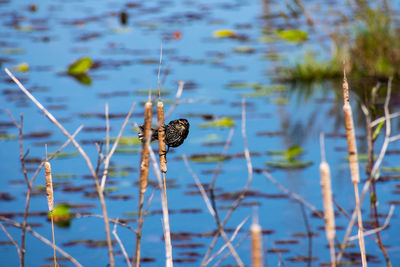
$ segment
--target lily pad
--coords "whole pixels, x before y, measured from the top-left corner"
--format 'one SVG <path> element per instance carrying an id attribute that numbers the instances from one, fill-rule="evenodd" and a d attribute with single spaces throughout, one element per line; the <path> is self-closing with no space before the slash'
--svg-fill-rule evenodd
<path id="1" fill-rule="evenodd" d="M 125 137 L 121 137 L 119 143 L 120 146 L 130 146 L 141 145 L 142 143 L 137 136 L 130 136 Z M 110 142 L 115 142 L 115 139 L 117 138 L 111 138 Z"/>
<path id="2" fill-rule="evenodd" d="M 232 38 L 237 36 L 237 35 L 236 31 L 229 29 L 221 29 L 213 32 L 213 37 L 218 38 Z"/>
<path id="3" fill-rule="evenodd" d="M 71 152 L 61 152 L 55 155 L 56 158 L 69 158 L 79 156 L 79 152 L 75 151 Z"/>
<path id="4" fill-rule="evenodd" d="M 235 124 L 233 120 L 231 118 L 227 117 L 223 117 L 223 118 L 209 122 L 201 123 L 199 126 L 199 127 L 204 128 L 209 128 L 213 127 L 218 128 L 224 128 L 233 127 Z"/>
<path id="5" fill-rule="evenodd" d="M 18 66 L 13 67 L 13 70 L 23 72 L 25 72 L 29 71 L 29 67 L 28 63 L 24 62 L 17 65 Z"/>
<path id="6" fill-rule="evenodd" d="M 251 88 L 255 88 L 253 87 L 259 84 L 255 82 L 232 82 L 228 84 L 227 87 L 233 89 L 240 89 Z"/>
<path id="7" fill-rule="evenodd" d="M 295 160 L 291 161 L 281 161 L 271 162 L 267 162 L 266 165 L 270 167 L 273 167 L 281 169 L 289 169 L 287 170 L 294 169 L 302 169 L 312 165 L 312 162 L 310 161 L 302 161 Z"/>
<path id="8" fill-rule="evenodd" d="M 70 212 L 70 205 L 65 203 L 57 205 L 56 205 L 52 211 L 48 213 L 48 219 L 51 219 L 51 213 L 53 214 L 53 218 L 56 225 L 62 227 L 68 227 L 70 224 L 71 217 Z"/>
<path id="9" fill-rule="evenodd" d="M 382 167 L 381 170 L 383 172 L 400 172 L 400 166 L 396 166 L 392 167 Z"/>
<path id="10" fill-rule="evenodd" d="M 285 151 L 284 156 L 288 161 L 293 160 L 293 158 L 299 155 L 304 152 L 300 146 L 293 146 L 291 147 L 287 150 Z"/>
<path id="11" fill-rule="evenodd" d="M 227 159 L 227 157 L 220 154 L 198 154 L 194 155 L 193 155 L 189 158 L 192 162 L 203 163 L 210 163 L 223 161 Z"/>
<path id="12" fill-rule="evenodd" d="M 15 135 L 1 134 L 0 135 L 0 140 L 15 140 L 16 138 L 16 136 Z"/>
<path id="13" fill-rule="evenodd" d="M 240 46 L 233 48 L 233 51 L 236 53 L 247 54 L 251 54 L 255 52 L 255 49 L 251 47 L 247 46 Z"/>
<path id="14" fill-rule="evenodd" d="M 67 73 L 71 75 L 78 75 L 85 74 L 91 67 L 93 63 L 90 57 L 83 57 L 70 64 L 68 68 Z"/>
<path id="15" fill-rule="evenodd" d="M 117 154 L 137 154 L 141 151 L 139 149 L 129 148 L 118 148 L 120 149 L 116 149 L 115 152 Z"/>
<path id="16" fill-rule="evenodd" d="M 288 42 L 293 42 L 297 43 L 304 42 L 307 38 L 308 37 L 308 33 L 304 31 L 297 29 L 289 29 L 287 30 L 277 30 L 276 33 L 283 39 Z"/>

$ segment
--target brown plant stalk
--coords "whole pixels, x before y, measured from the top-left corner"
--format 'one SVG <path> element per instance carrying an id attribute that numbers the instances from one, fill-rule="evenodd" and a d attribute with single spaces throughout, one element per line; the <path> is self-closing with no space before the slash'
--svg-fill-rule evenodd
<path id="1" fill-rule="evenodd" d="M 139 195 L 138 225 L 136 239 L 135 257 L 132 259 L 137 263 L 133 262 L 132 265 L 140 266 L 140 260 L 141 240 L 142 228 L 144 220 L 143 215 L 143 210 L 144 194 L 147 188 L 148 183 L 149 165 L 149 148 L 146 143 L 150 143 L 151 134 L 152 112 L 152 105 L 151 100 L 149 94 L 149 100 L 145 103 L 144 120 L 144 138 L 145 142 L 142 143 L 142 149 L 140 166 Z"/>
<path id="2" fill-rule="evenodd" d="M 321 133 L 321 154 L 322 160 L 320 164 L 320 175 L 322 191 L 324 211 L 325 226 L 326 234 L 327 239 L 329 243 L 331 260 L 331 266 L 334 267 L 336 266 L 335 253 L 334 243 L 335 235 L 335 222 L 333 205 L 332 198 L 331 180 L 330 169 L 329 164 L 325 161 L 324 145 L 323 136 Z"/>
<path id="3" fill-rule="evenodd" d="M 365 246 L 364 241 L 362 219 L 360 204 L 358 185 L 360 180 L 359 177 L 359 167 L 358 162 L 357 151 L 354 126 L 352 112 L 349 100 L 349 89 L 345 71 L 344 70 L 344 75 L 342 87 L 343 89 L 343 94 L 344 104 L 343 108 L 344 114 L 345 126 L 347 138 L 348 149 L 350 169 L 351 173 L 351 177 L 354 187 L 354 191 L 356 203 L 356 208 L 358 223 L 358 228 L 359 242 L 362 264 L 363 267 L 367 266 Z"/>
<path id="4" fill-rule="evenodd" d="M 54 199 L 53 188 L 52 177 L 51 166 L 50 164 L 47 160 L 44 164 L 45 169 L 45 173 L 46 189 L 48 206 L 51 218 L 52 232 L 53 244 L 53 248 L 54 256 L 53 254 L 54 262 L 54 266 L 56 267 L 57 266 L 56 255 L 55 243 L 54 224 L 54 218 L 53 214 L 54 206 Z"/>
<path id="5" fill-rule="evenodd" d="M 263 259 L 262 254 L 263 256 L 262 241 L 262 231 L 261 227 L 258 223 L 257 220 L 254 220 L 250 228 L 251 238 L 251 250 L 252 266 L 255 267 L 262 267 L 263 265 Z"/>

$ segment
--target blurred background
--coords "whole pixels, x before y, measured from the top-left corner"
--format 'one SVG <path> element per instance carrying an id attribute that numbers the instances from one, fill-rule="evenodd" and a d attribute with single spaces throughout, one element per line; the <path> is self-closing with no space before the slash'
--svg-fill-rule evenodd
<path id="1" fill-rule="evenodd" d="M 28 177 L 32 176 L 47 153 L 52 153 L 66 141 L 65 137 L 18 88 L 2 69 L 9 68 L 31 93 L 72 133 L 83 123 L 84 128 L 76 137 L 95 165 L 98 159 L 96 144 L 104 143 L 106 136 L 105 105 L 109 105 L 111 137 L 115 138 L 132 103 L 136 102 L 133 116 L 123 134 L 123 139 L 111 161 L 105 192 L 109 216 L 124 221 L 133 228 L 137 227 L 139 161 L 141 147 L 134 124 L 143 124 L 144 103 L 148 98 L 148 89 L 152 88 L 154 100 L 158 100 L 158 83 L 162 85 L 161 96 L 167 112 L 175 101 L 179 81 L 184 81 L 183 92 L 169 120 L 185 118 L 190 122 L 190 133 L 184 144 L 168 153 L 167 181 L 174 263 L 179 266 L 200 266 L 217 227 L 181 157 L 187 155 L 191 167 L 205 186 L 211 182 L 218 163 L 223 161 L 215 186 L 215 199 L 219 214 L 223 218 L 246 184 L 248 175 L 241 129 L 242 99 L 245 100 L 246 129 L 254 175 L 249 191 L 226 225 L 228 236 L 247 217 L 257 214 L 263 231 L 264 262 L 267 266 L 294 265 L 322 266 L 330 262 L 323 221 L 310 210 L 290 198 L 261 173 L 266 170 L 284 187 L 299 195 L 319 210 L 323 210 L 319 174 L 320 152 L 319 135 L 325 133 L 326 158 L 331 167 L 334 201 L 350 215 L 355 206 L 353 187 L 351 183 L 342 110 L 342 90 L 343 68 L 347 71 L 360 160 L 361 186 L 368 177 L 366 172 L 367 144 L 366 120 L 360 105 L 370 110 L 372 120 L 381 117 L 389 78 L 393 78 L 390 111 L 395 112 L 399 109 L 400 46 L 399 1 L 351 1 L 341 0 L 319 1 L 172 1 L 42 1 L 34 2 L 1 0 L 0 5 L 0 167 L 2 171 L 0 182 L 0 215 L 19 222 L 23 220 L 27 189 L 19 157 L 18 130 L 8 115 L 7 110 L 18 120 L 24 114 L 23 135 Z M 52 162 L 56 205 L 67 204 L 67 217 L 59 221 L 55 231 L 56 243 L 85 266 L 107 265 L 108 259 L 103 220 L 89 215 L 101 215 L 101 210 L 93 180 L 85 162 L 74 147 L 69 145 Z M 163 266 L 164 250 L 160 192 L 151 169 L 149 187 L 145 195 L 145 205 L 154 193 L 143 227 L 142 266 Z M 399 206 L 399 143 L 392 142 L 383 161 L 373 194 L 377 201 L 378 218 L 382 226 L 391 206 Z M 44 175 L 43 170 L 33 184 L 28 220 L 33 229 L 51 241 L 51 225 L 48 220 Z M 381 232 L 381 239 L 394 266 L 400 264 L 400 245 L 399 212 L 396 207 L 388 228 Z M 28 233 L 26 239 L 26 266 L 52 265 L 52 249 Z M 15 266 L 19 264 L 18 253 L 4 233 L 0 237 L 0 266 Z M 243 262 L 250 266 L 249 218 L 233 242 Z M 385 260 L 373 234 L 365 238 L 368 263 L 372 266 L 385 266 Z M 131 230 L 118 226 L 118 234 L 129 256 L 133 256 L 136 237 Z M 375 217 L 369 192 L 362 206 L 365 228 L 373 227 Z M 351 241 L 343 260 L 348 264 L 360 264 L 358 241 Z M 340 242 L 350 219 L 336 207 L 337 236 Z M 230 256 L 223 259 L 223 253 L 209 264 L 232 266 L 236 261 Z M 376 135 L 374 154 L 379 154 L 384 138 L 385 125 Z M 21 230 L 3 223 L 10 235 L 19 243 Z M 116 266 L 126 265 L 119 245 L 115 242 Z M 232 128 L 234 133 L 226 155 L 221 152 Z M 399 120 L 392 119 L 392 135 L 399 134 Z M 213 251 L 214 254 L 224 243 L 221 237 Z M 71 266 L 71 262 L 58 259 L 61 266 Z M 158 77 L 162 47 L 161 71 Z"/>

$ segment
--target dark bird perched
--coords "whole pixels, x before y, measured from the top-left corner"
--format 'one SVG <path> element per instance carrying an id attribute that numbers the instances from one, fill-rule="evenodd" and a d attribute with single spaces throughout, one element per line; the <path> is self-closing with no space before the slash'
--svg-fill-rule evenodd
<path id="1" fill-rule="evenodd" d="M 170 147 L 177 147 L 181 145 L 184 141 L 188 135 L 190 126 L 189 122 L 185 119 L 180 119 L 170 121 L 169 124 L 164 126 L 165 132 L 166 145 L 168 146 L 166 153 L 168 153 Z M 158 128 L 153 128 L 152 126 L 151 142 L 158 140 Z M 138 138 L 144 143 L 144 126 L 140 124 L 138 134 Z"/>

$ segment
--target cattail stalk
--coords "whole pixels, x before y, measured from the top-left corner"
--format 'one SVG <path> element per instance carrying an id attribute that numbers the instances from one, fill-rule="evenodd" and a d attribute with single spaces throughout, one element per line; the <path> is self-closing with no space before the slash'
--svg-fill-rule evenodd
<path id="1" fill-rule="evenodd" d="M 360 205 L 358 185 L 359 183 L 359 167 L 358 162 L 357 151 L 354 126 L 352 112 L 349 100 L 349 89 L 345 71 L 344 72 L 344 77 L 342 86 L 343 90 L 343 94 L 344 104 L 343 108 L 344 114 L 345 126 L 347 138 L 348 149 L 350 169 L 351 173 L 351 178 L 354 186 L 354 190 L 356 203 L 356 210 L 358 221 L 358 229 L 359 243 L 362 262 L 362 266 L 365 267 L 367 266 L 366 254 L 364 240 L 362 218 Z"/>
<path id="2" fill-rule="evenodd" d="M 152 105 L 151 100 L 149 94 L 149 100 L 145 103 L 144 122 L 144 140 L 145 140 L 142 144 L 142 150 L 140 168 L 140 184 L 139 197 L 138 226 L 136 238 L 136 245 L 134 261 L 136 260 L 136 266 L 139 267 L 140 265 L 141 236 L 142 232 L 143 220 L 144 222 L 143 214 L 143 210 L 144 194 L 147 188 L 148 183 L 149 165 L 149 147 L 146 143 L 150 143 L 151 134 L 152 112 Z M 133 265 L 135 264 L 133 261 Z"/>
<path id="3" fill-rule="evenodd" d="M 45 169 L 45 173 L 46 189 L 48 206 L 50 214 L 51 220 L 52 229 L 53 247 L 53 251 L 54 265 L 55 267 L 57 266 L 56 257 L 55 240 L 54 227 L 54 219 L 53 215 L 54 205 L 54 201 L 53 186 L 52 179 L 51 166 L 50 164 L 47 160 L 44 164 Z"/>
<path id="4" fill-rule="evenodd" d="M 330 168 L 327 162 L 325 160 L 323 153 L 322 160 L 320 164 L 320 175 L 322 191 L 324 211 L 325 226 L 326 234 L 327 239 L 329 243 L 331 260 L 331 266 L 334 267 L 336 266 L 335 253 L 334 243 L 335 233 L 335 224 L 334 211 L 332 201 L 331 177 L 330 172 Z M 321 146 L 323 149 L 323 142 L 321 142 Z"/>
<path id="5" fill-rule="evenodd" d="M 165 135 L 165 131 L 164 129 L 165 125 L 164 116 L 164 108 L 163 103 L 160 99 L 157 104 L 157 108 L 158 126 L 158 133 L 159 147 L 160 167 L 161 171 L 165 174 L 167 171 L 167 163 L 165 151 L 166 151 Z"/>
<path id="6" fill-rule="evenodd" d="M 262 254 L 263 256 L 262 243 L 262 230 L 258 222 L 253 222 L 250 228 L 251 238 L 251 251 L 252 263 L 252 267 L 262 267 L 263 265 L 263 259 Z"/>

